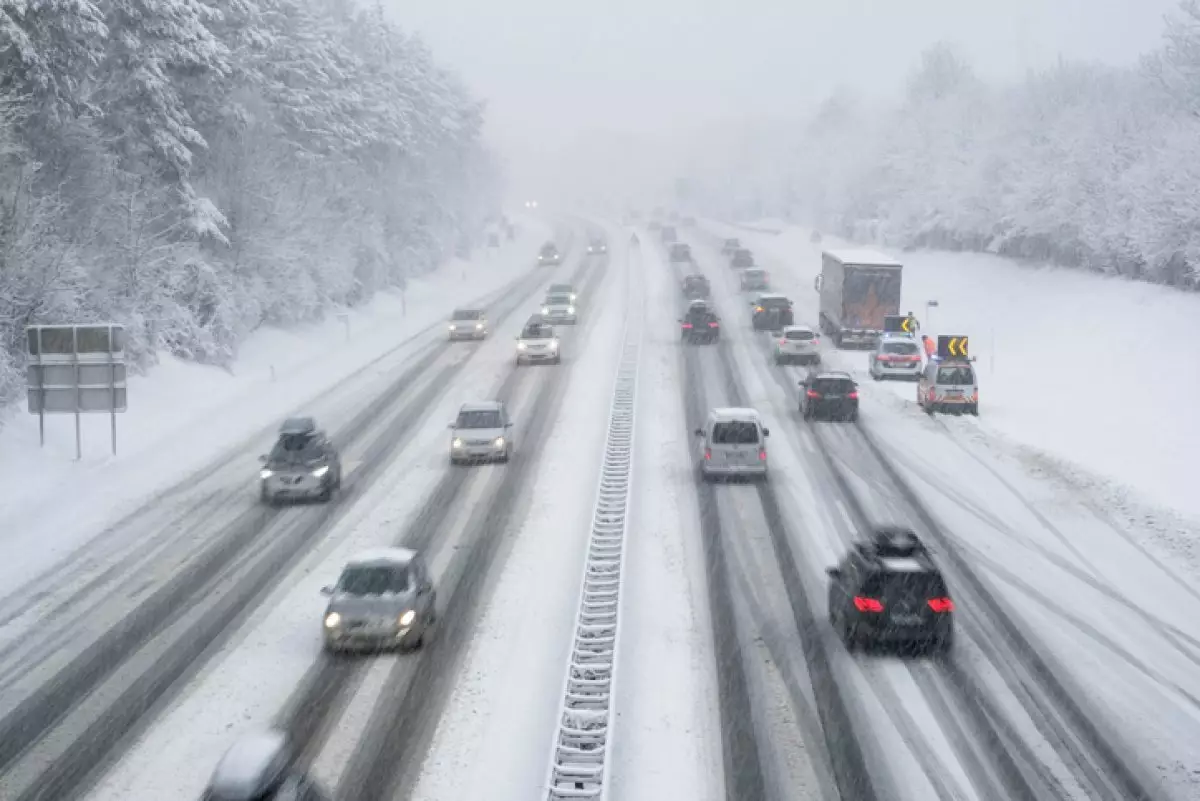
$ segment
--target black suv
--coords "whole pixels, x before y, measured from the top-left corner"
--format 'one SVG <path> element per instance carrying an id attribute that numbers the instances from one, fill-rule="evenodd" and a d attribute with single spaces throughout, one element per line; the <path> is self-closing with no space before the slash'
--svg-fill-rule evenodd
<path id="1" fill-rule="evenodd" d="M 952 647 L 954 605 L 941 574 L 923 544 L 911 530 L 898 527 L 882 527 L 875 530 L 867 541 L 857 543 L 837 567 L 826 569 L 830 578 L 828 604 L 831 625 L 850 651 L 859 645 L 891 644 L 913 646 L 925 651 L 946 652 Z"/>
<path id="2" fill-rule="evenodd" d="M 739 248 L 732 252 L 730 264 L 731 268 L 740 269 L 747 268 L 755 266 L 753 255 L 749 249 Z"/>
<path id="3" fill-rule="evenodd" d="M 675 227 L 671 226 L 663 226 L 661 229 L 661 239 L 664 244 L 671 244 L 679 241 Z"/>
<path id="4" fill-rule="evenodd" d="M 789 299 L 781 295 L 761 295 L 750 304 L 754 307 L 752 319 L 752 326 L 755 331 L 780 331 L 785 327 L 794 324 L 794 313 L 792 303 Z"/>
<path id="5" fill-rule="evenodd" d="M 691 299 L 707 299 L 710 295 L 710 285 L 708 280 L 705 276 L 697 274 L 693 274 L 685 277 L 683 283 L 683 292 L 685 296 Z"/>
<path id="6" fill-rule="evenodd" d="M 686 263 L 691 262 L 692 258 L 689 244 L 684 243 L 675 243 L 670 245 L 669 258 L 671 263 Z"/>
<path id="7" fill-rule="evenodd" d="M 718 342 L 720 335 L 720 321 L 714 310 L 702 301 L 692 302 L 681 321 L 681 339 L 688 344 L 694 344 L 698 342 L 711 343 Z"/>
<path id="8" fill-rule="evenodd" d="M 851 422 L 857 421 L 859 405 L 858 387 L 851 376 L 844 372 L 816 372 L 808 375 L 800 384 L 802 390 L 799 403 L 799 410 L 804 419 L 809 420 L 814 419 L 843 420 Z"/>

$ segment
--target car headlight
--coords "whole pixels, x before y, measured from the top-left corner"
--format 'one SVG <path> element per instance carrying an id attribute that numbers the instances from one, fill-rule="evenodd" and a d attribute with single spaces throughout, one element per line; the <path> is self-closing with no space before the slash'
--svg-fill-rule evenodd
<path id="1" fill-rule="evenodd" d="M 311 475 L 315 478 L 320 478 L 329 472 L 330 467 L 326 465 L 316 469 L 311 472 Z"/>
<path id="2" fill-rule="evenodd" d="M 549 345 L 550 350 L 557 350 L 559 344 L 557 340 L 552 340 Z"/>
<path id="3" fill-rule="evenodd" d="M 454 323 L 449 325 L 449 330 L 451 331 L 455 331 L 457 327 Z"/>
<path id="4" fill-rule="evenodd" d="M 483 326 L 483 324 L 481 323 L 477 323 L 475 327 L 478 330 L 482 330 Z"/>
<path id="5" fill-rule="evenodd" d="M 548 315 L 549 313 L 549 309 L 546 305 L 542 307 L 542 312 L 540 312 L 544 315 Z"/>
<path id="6" fill-rule="evenodd" d="M 410 626 L 415 620 L 415 610 L 408 610 L 401 614 L 398 620 L 400 626 L 405 627 Z"/>
<path id="7" fill-rule="evenodd" d="M 575 302 L 577 298 L 577 295 L 573 293 L 572 292 L 571 297 L 572 302 Z"/>
<path id="8" fill-rule="evenodd" d="M 275 472 L 269 469 L 262 469 L 260 472 L 260 478 L 265 480 L 273 476 Z"/>
<path id="9" fill-rule="evenodd" d="M 505 440 L 503 436 L 496 438 L 493 443 L 494 447 L 499 448 L 503 448 L 505 444 Z"/>
<path id="10" fill-rule="evenodd" d="M 574 306 L 569 306 L 567 312 L 569 314 L 575 314 L 576 310 Z"/>
<path id="11" fill-rule="evenodd" d="M 452 441 L 452 447 L 457 448 L 461 448 L 464 446 L 464 442 L 461 438 L 455 437 Z"/>
<path id="12" fill-rule="evenodd" d="M 517 346 L 517 349 L 522 351 L 527 349 L 527 345 L 523 342 L 519 342 Z"/>
<path id="13" fill-rule="evenodd" d="M 338 627 L 341 621 L 341 617 L 339 613 L 335 612 L 331 612 L 325 616 L 324 625 L 327 629 L 333 629 Z"/>

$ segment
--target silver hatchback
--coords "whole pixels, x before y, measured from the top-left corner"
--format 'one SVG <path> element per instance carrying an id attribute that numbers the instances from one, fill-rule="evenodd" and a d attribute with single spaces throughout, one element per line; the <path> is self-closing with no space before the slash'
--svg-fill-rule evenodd
<path id="1" fill-rule="evenodd" d="M 451 464 L 492 461 L 508 462 L 514 449 L 510 431 L 513 424 L 507 413 L 506 405 L 499 401 L 463 404 L 454 423 L 449 426 L 452 432 L 450 455 Z"/>
<path id="2" fill-rule="evenodd" d="M 919 379 L 922 371 L 922 360 L 919 347 L 914 339 L 909 335 L 893 335 L 885 334 L 880 339 L 870 357 L 869 372 L 873 379 L 878 381 L 887 378 Z"/>
<path id="3" fill-rule="evenodd" d="M 770 431 L 764 427 L 757 411 L 749 408 L 717 408 L 710 411 L 703 428 L 696 429 L 695 433 L 702 441 L 703 453 L 700 462 L 700 474 L 706 481 L 716 478 L 749 478 L 765 480 L 767 476 L 768 463 L 765 441 Z"/>
<path id="4" fill-rule="evenodd" d="M 329 598 L 323 621 L 325 648 L 331 652 L 360 648 L 377 649 L 420 646 L 436 621 L 436 594 L 426 566 L 420 555 L 410 549 L 390 547 L 360 553 L 346 564 L 336 585 L 324 587 L 321 592 Z"/>

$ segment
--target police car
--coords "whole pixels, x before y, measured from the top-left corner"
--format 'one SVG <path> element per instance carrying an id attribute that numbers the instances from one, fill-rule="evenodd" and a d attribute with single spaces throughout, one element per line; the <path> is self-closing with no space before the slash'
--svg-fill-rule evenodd
<path id="1" fill-rule="evenodd" d="M 858 646 L 892 644 L 913 646 L 925 651 L 946 652 L 952 647 L 954 632 L 954 606 L 943 577 L 921 540 L 909 528 L 885 526 L 875 529 L 866 540 L 855 544 L 838 566 L 826 569 L 830 578 L 828 604 L 831 625 L 850 651 Z"/>

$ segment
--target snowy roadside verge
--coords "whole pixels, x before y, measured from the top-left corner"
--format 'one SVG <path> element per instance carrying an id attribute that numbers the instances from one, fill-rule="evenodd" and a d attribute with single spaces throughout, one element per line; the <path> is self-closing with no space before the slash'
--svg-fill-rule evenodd
<path id="1" fill-rule="evenodd" d="M 229 448 L 346 379 L 404 341 L 443 319 L 453 306 L 495 291 L 531 268 L 533 253 L 549 231 L 539 220 L 523 220 L 521 236 L 495 253 L 484 252 L 472 261 L 453 260 L 433 274 L 411 282 L 403 299 L 397 294 L 383 294 L 349 316 L 349 338 L 345 323 L 334 315 L 324 323 L 287 330 L 266 329 L 252 336 L 243 346 L 238 362 L 230 372 L 167 358 L 148 375 L 130 378 L 130 411 L 118 417 L 119 456 L 108 456 L 108 417 L 84 417 L 84 460 L 74 462 L 74 425 L 69 415 L 46 418 L 46 448 L 38 448 L 37 418 L 20 411 L 0 433 L 0 485 L 21 489 L 0 499 L 0 516 L 25 539 L 39 542 L 42 560 L 67 551 L 149 498 L 217 458 Z"/>

